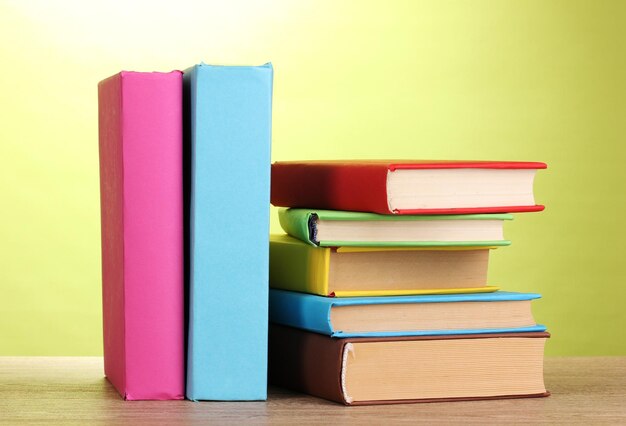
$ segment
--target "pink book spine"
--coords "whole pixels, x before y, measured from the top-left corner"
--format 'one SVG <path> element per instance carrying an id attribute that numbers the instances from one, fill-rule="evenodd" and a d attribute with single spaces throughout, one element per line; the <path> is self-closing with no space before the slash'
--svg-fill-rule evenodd
<path id="1" fill-rule="evenodd" d="M 99 83 L 99 143 L 100 165 L 104 363 L 105 375 L 126 400 L 153 400 L 184 399 L 184 385 L 183 191 L 182 172 L 182 72 L 176 71 L 169 73 L 121 72 Z"/>

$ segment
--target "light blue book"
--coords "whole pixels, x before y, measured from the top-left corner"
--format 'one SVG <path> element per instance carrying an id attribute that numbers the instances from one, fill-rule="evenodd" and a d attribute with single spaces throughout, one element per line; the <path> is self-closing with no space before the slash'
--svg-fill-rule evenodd
<path id="1" fill-rule="evenodd" d="M 524 332 L 545 331 L 545 326 L 536 324 L 531 311 L 530 301 L 540 298 L 540 294 L 497 291 L 492 293 L 372 297 L 356 297 L 334 298 L 288 291 L 271 289 L 269 309 L 270 322 L 285 325 L 339 338 L 354 337 L 380 337 Z"/>
<path id="2" fill-rule="evenodd" d="M 185 71 L 184 80 L 186 143 L 190 145 L 189 220 L 189 322 L 186 397 L 192 400 L 265 400 L 267 396 L 268 272 L 271 116 L 273 69 L 271 64 L 256 67 L 240 66 L 215 66 L 200 64 Z"/>

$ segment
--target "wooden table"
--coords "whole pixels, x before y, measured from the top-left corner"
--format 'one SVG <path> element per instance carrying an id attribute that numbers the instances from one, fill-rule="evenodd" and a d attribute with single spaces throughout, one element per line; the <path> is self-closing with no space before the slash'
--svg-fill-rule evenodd
<path id="1" fill-rule="evenodd" d="M 431 423 L 497 423 L 626 424 L 626 357 L 566 358 L 547 358 L 545 365 L 546 386 L 553 393 L 550 398 L 359 407 L 349 407 L 280 389 L 271 389 L 268 402 L 236 402 L 142 401 L 124 402 L 103 376 L 102 359 L 98 357 L 0 357 L 0 424 L 33 423 L 64 424 L 72 423 L 89 425 L 131 423 L 136 424 L 208 423 L 265 424 L 326 424 L 333 423 L 377 424 L 426 422 Z"/>

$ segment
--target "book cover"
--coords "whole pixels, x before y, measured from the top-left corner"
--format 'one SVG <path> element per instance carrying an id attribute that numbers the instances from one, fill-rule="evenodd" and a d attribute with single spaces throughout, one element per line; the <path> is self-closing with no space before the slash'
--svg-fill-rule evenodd
<path id="1" fill-rule="evenodd" d="M 366 405 L 542 397 L 550 395 L 543 383 L 543 349 L 545 340 L 551 336 L 545 332 L 428 336 L 353 338 L 338 339 L 289 327 L 271 324 L 269 332 L 269 383 L 347 405 Z M 355 383 L 367 381 L 372 374 L 379 396 L 371 399 L 355 397 Z M 368 368 L 349 367 L 350 363 L 361 362 L 368 364 L 368 359 L 374 359 L 375 366 Z M 407 345 L 414 346 L 408 356 L 403 357 L 394 348 Z M 390 371 L 385 376 L 369 373 L 376 367 Z M 467 383 L 478 383 L 473 392 L 466 390 Z M 385 393 L 401 395 L 386 400 Z M 457 352 L 464 351 L 469 355 L 459 358 Z M 407 389 L 398 389 L 403 381 Z M 389 362 L 378 361 L 386 358 Z"/>
<path id="2" fill-rule="evenodd" d="M 435 335 L 462 334 L 482 334 L 493 333 L 546 331 L 546 326 L 536 324 L 512 328 L 447 329 L 431 330 L 391 330 L 366 332 L 362 331 L 346 331 L 334 328 L 331 319 L 331 311 L 332 307 L 349 306 L 419 304 L 452 304 L 479 302 L 497 302 L 534 300 L 540 298 L 540 294 L 528 293 L 520 293 L 499 291 L 491 293 L 403 296 L 332 298 L 297 292 L 272 289 L 270 291 L 269 316 L 270 322 L 298 328 L 338 338 L 355 337 L 381 337 Z"/>
<path id="3" fill-rule="evenodd" d="M 323 240 L 318 237 L 317 226 L 317 220 L 343 223 L 356 222 L 394 222 L 398 223 L 417 222 L 425 223 L 430 222 L 447 223 L 462 221 L 497 221 L 512 220 L 513 216 L 509 214 L 440 215 L 384 215 L 372 213 L 326 210 L 317 210 L 293 208 L 280 208 L 279 213 L 279 219 L 282 229 L 291 236 L 312 245 L 324 247 L 353 246 L 374 246 L 381 247 L 385 246 L 392 247 L 403 246 L 412 247 L 457 246 L 470 246 L 474 247 L 483 246 L 505 246 L 510 245 L 511 241 L 502 239 L 494 240 L 475 240 L 471 241 L 453 240 L 427 240 L 419 241 L 407 239 L 401 241 L 395 240 L 379 241 L 367 240 L 357 241 L 345 239 L 341 240 Z"/>
<path id="4" fill-rule="evenodd" d="M 184 142 L 190 146 L 189 255 L 189 330 L 188 335 L 187 398 L 194 400 L 265 400 L 267 395 L 268 252 L 269 218 L 271 114 L 273 69 L 270 64 L 259 66 L 214 66 L 202 64 L 186 70 L 184 79 L 186 118 L 190 133 Z"/>
<path id="5" fill-rule="evenodd" d="M 523 179 L 527 186 L 530 179 L 531 193 L 534 170 L 547 168 L 546 164 L 535 162 L 452 161 L 419 160 L 338 160 L 336 161 L 295 161 L 275 162 L 272 166 L 272 184 L 271 201 L 274 206 L 288 207 L 370 212 L 382 214 L 460 214 L 505 213 L 540 211 L 545 207 L 534 203 L 518 205 L 494 205 L 488 202 L 479 206 L 449 206 L 444 203 L 433 206 L 424 206 L 419 203 L 410 207 L 394 207 L 394 197 L 390 192 L 390 182 L 394 176 L 409 170 L 434 171 L 466 170 L 475 171 L 480 170 L 489 174 L 489 179 L 473 180 L 474 173 L 466 173 L 464 177 L 455 181 L 459 186 L 459 191 L 451 195 L 451 199 L 460 201 L 461 195 L 470 196 L 477 193 L 475 186 L 489 180 L 504 182 L 502 172 L 515 170 L 533 173 Z M 436 176 L 429 176 L 419 185 L 412 185 L 412 191 L 417 188 L 426 189 L 425 194 L 430 192 L 434 182 L 439 181 L 444 183 L 443 188 L 449 187 L 448 182 L 441 180 L 444 176 L 437 171 Z M 495 194 L 503 193 L 501 185 L 495 188 Z"/>
<path id="6" fill-rule="evenodd" d="M 463 251 L 472 251 L 478 257 L 488 256 L 489 249 L 485 247 L 442 247 L 432 248 L 410 247 L 316 247 L 287 235 L 278 235 L 272 234 L 270 238 L 270 287 L 274 288 L 334 297 L 369 296 L 384 296 L 422 294 L 436 294 L 490 292 L 497 290 L 496 286 L 487 286 L 484 282 L 472 281 L 470 275 L 475 275 L 477 269 L 480 276 L 486 280 L 487 260 L 477 259 L 480 264 L 478 268 L 472 267 L 471 261 L 461 261 L 465 256 L 459 253 Z M 332 268 L 332 258 L 339 260 L 341 255 L 349 255 L 368 252 L 374 259 L 365 263 L 360 273 L 351 278 L 351 288 L 335 288 L 331 279 L 347 275 L 338 273 L 338 268 Z M 375 266 L 376 257 L 386 257 L 385 253 L 400 252 L 406 253 L 416 251 L 425 251 L 441 253 L 437 258 L 441 262 L 432 262 L 426 258 L 417 264 L 414 259 L 380 262 Z M 417 271 L 414 275 L 401 269 L 407 267 L 419 270 L 422 265 L 425 270 L 432 267 L 439 270 L 437 285 L 418 287 L 418 280 L 428 280 Z M 384 267 L 385 274 L 376 280 L 380 285 L 367 289 L 363 282 L 366 267 Z M 457 267 L 442 271 L 439 263 L 446 260 L 446 254 L 456 257 L 453 261 Z M 459 285 L 462 279 L 465 285 Z"/>
<path id="7" fill-rule="evenodd" d="M 170 73 L 121 72 L 99 83 L 98 92 L 101 213 L 104 367 L 106 376 L 126 400 L 158 399 L 180 399 L 184 398 L 183 227 L 182 139 L 182 72 L 175 71 Z"/>

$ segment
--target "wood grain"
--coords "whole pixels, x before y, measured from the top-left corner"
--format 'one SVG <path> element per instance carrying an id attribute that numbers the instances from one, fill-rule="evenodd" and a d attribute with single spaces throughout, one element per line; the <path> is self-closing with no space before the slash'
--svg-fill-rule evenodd
<path id="1" fill-rule="evenodd" d="M 547 358 L 545 364 L 546 385 L 553 395 L 549 398 L 358 407 L 349 407 L 272 387 L 268 402 L 230 402 L 146 401 L 124 402 L 102 375 L 102 358 L 95 357 L 0 357 L 0 424 L 34 424 L 170 424 L 174 423 L 195 424 L 325 424 L 344 423 L 367 424 L 410 423 L 497 423 L 626 424 L 626 357 L 562 358 Z"/>

